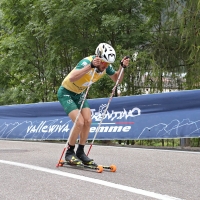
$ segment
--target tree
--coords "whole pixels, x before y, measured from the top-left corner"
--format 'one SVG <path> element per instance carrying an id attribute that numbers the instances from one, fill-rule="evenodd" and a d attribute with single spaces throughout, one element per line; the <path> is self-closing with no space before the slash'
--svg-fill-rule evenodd
<path id="1" fill-rule="evenodd" d="M 199 22 L 198 1 L 165 0 L 157 0 L 153 1 L 147 0 L 128 0 L 124 1 L 120 0 L 109 1 L 89 0 L 83 1 L 79 0 L 71 1 L 51 0 L 47 2 L 46 0 L 24 0 L 20 2 L 1 0 L 0 49 L 1 55 L 0 66 L 1 72 L 0 87 L 3 92 L 0 98 L 0 104 L 27 103 L 32 103 L 42 101 L 57 101 L 57 90 L 65 76 L 74 68 L 79 60 L 88 55 L 94 54 L 96 46 L 101 42 L 105 42 L 109 43 L 116 49 L 117 55 L 117 59 L 113 66 L 117 71 L 120 61 L 125 55 L 129 55 L 133 61 L 128 69 L 125 70 L 125 75 L 123 83 L 119 86 L 118 90 L 122 90 L 120 95 L 132 95 L 145 93 L 145 89 L 149 89 L 151 93 L 156 92 L 163 92 L 166 87 L 171 88 L 175 87 L 181 89 L 185 88 L 190 89 L 198 88 L 199 78 L 199 69 L 198 65 L 199 61 L 199 49 L 198 45 L 199 35 Z M 111 92 L 114 85 L 108 77 L 104 77 L 100 82 L 92 87 L 89 94 L 89 98 L 108 97 Z M 186 82 L 183 88 L 183 74 L 186 74 Z M 99 94 L 99 87 L 103 88 L 104 92 Z M 171 85 L 165 85 L 167 77 Z M 137 60 L 133 59 L 135 54 L 137 54 Z"/>

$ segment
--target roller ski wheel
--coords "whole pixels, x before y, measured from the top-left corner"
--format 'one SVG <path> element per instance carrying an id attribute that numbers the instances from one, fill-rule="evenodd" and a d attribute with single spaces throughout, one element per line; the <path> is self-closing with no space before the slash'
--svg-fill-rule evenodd
<path id="1" fill-rule="evenodd" d="M 111 165 L 109 166 L 103 166 L 103 168 L 111 171 L 111 172 L 115 172 L 117 168 L 116 167 L 115 165 Z"/>
<path id="2" fill-rule="evenodd" d="M 95 163 L 94 163 L 93 159 L 92 161 L 85 163 L 84 162 L 82 163 L 86 166 L 88 166 L 88 168 L 92 168 L 97 169 L 95 170 L 99 173 L 103 172 L 103 168 L 104 169 L 102 165 L 98 165 Z"/>
<path id="3" fill-rule="evenodd" d="M 98 173 L 102 173 L 103 171 L 103 166 L 99 165 L 98 167 L 97 165 L 97 171 Z"/>
<path id="4" fill-rule="evenodd" d="M 96 167 L 101 166 L 103 167 L 103 170 L 106 169 L 110 170 L 111 172 L 115 172 L 117 168 L 115 168 L 117 167 L 113 164 L 109 166 L 98 165 L 95 163 L 93 162 L 95 161 L 91 161 L 87 163 L 85 163 L 83 164 L 94 166 L 98 166 Z"/>
<path id="5" fill-rule="evenodd" d="M 110 167 L 110 171 L 113 172 L 117 171 L 116 170 L 116 166 L 115 165 L 111 165 Z"/>

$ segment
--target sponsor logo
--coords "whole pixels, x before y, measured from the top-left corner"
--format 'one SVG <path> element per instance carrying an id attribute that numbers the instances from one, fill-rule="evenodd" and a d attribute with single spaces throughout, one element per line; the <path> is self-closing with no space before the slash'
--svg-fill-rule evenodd
<path id="1" fill-rule="evenodd" d="M 96 127 L 92 127 L 90 128 L 90 132 L 129 132 L 131 130 L 131 126 L 101 126 L 100 128 Z"/>
<path id="2" fill-rule="evenodd" d="M 102 132 L 129 132 L 131 129 L 131 125 L 135 124 L 131 120 L 127 121 L 128 118 L 133 118 L 138 116 L 142 113 L 141 112 L 139 108 L 134 108 L 130 110 L 123 109 L 122 111 L 117 111 L 117 112 L 113 110 L 111 112 L 107 111 L 105 112 L 106 107 L 107 105 L 106 104 L 102 104 L 97 112 L 95 109 L 91 109 L 91 113 L 93 121 L 92 125 L 90 129 L 90 132 L 97 132 L 95 131 Z M 41 121 L 41 123 L 37 125 L 31 125 L 27 127 L 27 134 L 34 133 L 41 133 L 39 132 L 46 133 L 53 133 L 57 132 L 59 133 L 63 132 L 67 132 L 70 130 L 69 123 L 72 121 L 69 121 L 63 124 L 63 121 L 56 120 L 55 119 L 53 123 L 49 121 Z M 108 122 L 104 123 L 102 123 L 103 119 L 107 119 Z M 101 123 L 101 126 L 99 126 L 99 123 Z M 83 95 L 82 98 L 84 97 Z"/>
<path id="3" fill-rule="evenodd" d="M 92 119 L 94 119 L 96 121 L 100 121 L 103 119 L 101 118 L 107 119 L 111 121 L 113 121 L 117 119 L 122 119 L 127 120 L 129 118 L 133 118 L 138 116 L 141 115 L 141 110 L 139 108 L 135 107 L 130 110 L 127 111 L 124 107 L 122 111 L 116 111 L 112 110 L 110 113 L 108 110 L 106 111 L 107 104 L 103 104 L 99 107 L 99 112 L 98 110 L 97 113 L 95 109 L 91 109 L 92 115 Z"/>
<path id="4" fill-rule="evenodd" d="M 71 129 L 68 128 L 69 124 L 68 123 L 62 124 L 54 124 L 48 125 L 48 121 L 43 121 L 38 125 L 34 125 L 28 126 L 27 131 L 27 133 L 40 133 L 38 132 L 46 133 L 50 133 L 59 132 L 57 133 L 63 132 L 67 132 Z M 62 121 L 59 122 L 62 123 Z"/>
<path id="5" fill-rule="evenodd" d="M 102 104 L 99 108 L 99 109 L 97 112 L 95 109 L 91 109 L 93 122 L 94 121 L 96 122 L 100 122 L 101 123 L 92 123 L 90 130 L 91 134 L 93 132 L 129 132 L 131 129 L 131 124 L 135 124 L 133 123 L 135 122 L 127 121 L 128 118 L 133 118 L 138 116 L 141 115 L 141 111 L 140 109 L 136 107 L 132 109 L 127 111 L 124 107 L 122 111 L 116 111 L 112 110 L 110 113 L 107 109 L 107 104 Z M 108 119 L 106 120 L 110 122 L 108 123 L 102 123 L 102 122 L 104 119 Z M 129 125 L 129 126 L 126 125 L 130 124 Z"/>
<path id="6" fill-rule="evenodd" d="M 85 82 L 82 86 L 87 87 L 93 84 L 95 82 L 90 81 L 89 82 Z"/>
<path id="7" fill-rule="evenodd" d="M 74 83 L 73 82 L 74 87 L 75 85 L 77 89 L 81 91 L 85 89 L 85 87 L 80 87 Z"/>
<path id="8" fill-rule="evenodd" d="M 88 63 L 84 61 L 83 60 L 82 65 L 83 67 L 87 65 L 88 65 Z"/>

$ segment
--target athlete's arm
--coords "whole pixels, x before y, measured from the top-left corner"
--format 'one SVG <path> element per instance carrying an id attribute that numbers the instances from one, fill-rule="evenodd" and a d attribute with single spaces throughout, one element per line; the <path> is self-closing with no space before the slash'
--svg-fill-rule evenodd
<path id="1" fill-rule="evenodd" d="M 79 69 L 76 68 L 71 71 L 69 75 L 69 80 L 70 82 L 74 82 L 78 80 L 91 70 L 91 66 L 92 65 L 88 64 L 83 68 Z"/>
<path id="2" fill-rule="evenodd" d="M 109 77 L 115 82 L 116 82 L 119 76 L 121 69 L 122 71 L 122 66 L 123 64 L 123 66 L 128 67 L 130 59 L 126 57 L 124 57 L 121 62 L 122 62 L 122 64 L 122 65 L 120 64 L 120 66 L 118 70 L 119 71 L 117 71 L 112 75 Z M 119 82 L 120 84 L 122 81 L 124 76 L 124 72 L 122 72 Z"/>
<path id="3" fill-rule="evenodd" d="M 100 64 L 101 60 L 99 57 L 92 58 L 92 56 L 90 56 L 91 61 L 90 59 L 89 61 L 89 57 L 86 58 L 80 61 L 75 68 L 75 69 L 72 70 L 69 75 L 69 80 L 70 82 L 74 82 L 78 80 L 86 74 L 93 68 L 94 68 Z"/>
<path id="4" fill-rule="evenodd" d="M 109 77 L 115 82 L 116 82 L 120 73 L 120 72 L 122 69 L 121 65 L 118 71 L 117 71 L 112 75 Z M 124 76 L 124 72 L 122 72 L 119 82 L 120 84 L 122 81 Z"/>

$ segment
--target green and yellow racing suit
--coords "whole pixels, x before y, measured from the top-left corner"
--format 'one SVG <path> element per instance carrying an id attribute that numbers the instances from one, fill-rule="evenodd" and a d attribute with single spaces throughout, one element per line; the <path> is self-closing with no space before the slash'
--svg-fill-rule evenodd
<path id="1" fill-rule="evenodd" d="M 58 99 L 63 107 L 66 113 L 69 114 L 72 110 L 79 109 L 84 98 L 84 91 L 89 85 L 91 80 L 92 84 L 93 83 L 97 81 L 101 78 L 104 76 L 102 75 L 108 74 L 109 76 L 113 75 L 115 72 L 111 64 L 104 71 L 99 73 L 95 72 L 95 73 L 92 80 L 91 79 L 93 73 L 95 69 L 96 68 L 90 68 L 92 69 L 78 80 L 74 82 L 70 82 L 69 78 L 71 72 L 66 76 L 61 85 L 58 91 Z M 83 59 L 82 59 L 72 71 L 84 68 L 86 66 L 91 63 L 91 61 L 95 58 L 95 54 L 94 56 L 90 56 Z M 90 107 L 87 101 L 87 100 L 85 100 L 82 108 Z"/>

